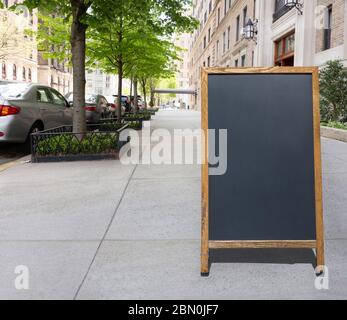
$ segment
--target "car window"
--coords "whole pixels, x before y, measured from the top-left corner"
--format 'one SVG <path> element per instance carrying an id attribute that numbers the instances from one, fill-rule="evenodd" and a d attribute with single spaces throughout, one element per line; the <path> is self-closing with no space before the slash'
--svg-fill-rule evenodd
<path id="1" fill-rule="evenodd" d="M 66 106 L 66 103 L 64 98 L 60 93 L 55 90 L 51 89 L 50 91 L 53 99 L 53 103 L 57 105 L 64 106 Z"/>
<path id="2" fill-rule="evenodd" d="M 86 95 L 85 100 L 86 103 L 93 103 L 93 104 L 97 103 L 97 97 L 94 95 Z"/>
<path id="3" fill-rule="evenodd" d="M 42 88 L 38 88 L 37 91 L 37 101 L 40 102 L 45 103 L 49 103 L 51 102 L 49 94 L 47 90 L 48 89 Z"/>
<path id="4" fill-rule="evenodd" d="M 17 99 L 22 97 L 23 95 L 27 90 L 29 86 L 28 84 L 6 84 L 0 86 L 0 95 L 6 99 L 11 99 L 9 98 Z"/>

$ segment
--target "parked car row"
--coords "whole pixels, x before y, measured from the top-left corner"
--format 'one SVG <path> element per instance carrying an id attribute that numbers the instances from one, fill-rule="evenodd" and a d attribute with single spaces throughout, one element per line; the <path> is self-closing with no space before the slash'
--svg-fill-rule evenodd
<path id="1" fill-rule="evenodd" d="M 19 143 L 28 142 L 31 133 L 64 125 L 71 125 L 73 118 L 73 93 L 69 93 L 65 97 L 56 90 L 47 86 L 36 84 L 14 82 L 4 81 L 0 81 L 0 142 L 12 142 Z M 86 119 L 87 123 L 98 123 L 101 119 L 113 117 L 117 116 L 117 109 L 116 96 L 105 97 L 97 94 L 93 95 L 86 95 L 85 100 Z M 122 116 L 125 113 L 127 100 L 122 100 Z"/>

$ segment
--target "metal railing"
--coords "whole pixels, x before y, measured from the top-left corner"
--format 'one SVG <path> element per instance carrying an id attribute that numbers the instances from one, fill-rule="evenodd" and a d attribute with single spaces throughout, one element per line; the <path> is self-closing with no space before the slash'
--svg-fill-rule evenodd
<path id="1" fill-rule="evenodd" d="M 126 123 L 119 124 L 115 123 L 107 123 L 109 124 L 88 125 L 86 133 L 73 132 L 73 126 L 63 126 L 31 134 L 31 152 L 32 162 L 68 161 L 71 160 L 87 160 L 112 158 L 117 160 L 120 148 L 127 142 L 119 141 L 119 133 L 130 126 Z"/>

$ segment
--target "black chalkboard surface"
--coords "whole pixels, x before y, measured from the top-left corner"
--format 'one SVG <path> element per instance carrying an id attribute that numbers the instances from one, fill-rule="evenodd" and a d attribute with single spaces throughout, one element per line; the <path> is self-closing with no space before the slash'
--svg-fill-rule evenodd
<path id="1" fill-rule="evenodd" d="M 203 164 L 202 195 L 203 200 L 202 225 L 202 274 L 207 275 L 209 271 L 208 257 L 209 249 L 230 248 L 317 248 L 317 265 L 323 265 L 323 235 L 321 193 L 321 177 L 318 84 L 317 70 L 313 68 L 273 68 L 269 69 L 207 69 L 202 74 L 202 123 L 207 137 L 207 130 L 227 129 L 227 169 L 224 175 L 212 175 L 207 163 Z M 206 160 L 211 151 L 206 148 Z"/>

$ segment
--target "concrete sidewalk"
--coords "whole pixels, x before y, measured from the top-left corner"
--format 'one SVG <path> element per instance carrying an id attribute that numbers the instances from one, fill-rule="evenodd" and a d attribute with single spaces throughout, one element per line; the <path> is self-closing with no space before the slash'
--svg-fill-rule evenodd
<path id="1" fill-rule="evenodd" d="M 209 278 L 200 278 L 200 167 L 196 165 L 136 165 L 123 166 L 117 161 L 104 161 L 39 164 L 21 164 L 0 173 L 1 204 L 0 209 L 0 299 L 7 299 L 343 299 L 347 299 L 347 144 L 323 138 L 324 191 L 326 255 L 330 278 L 330 290 L 319 291 L 314 288 L 313 252 L 309 250 L 271 250 L 227 251 L 215 257 Z M 200 114 L 192 111 L 161 111 L 151 122 L 153 128 L 200 128 Z M 14 286 L 15 275 L 14 270 L 17 265 L 26 265 L 30 272 L 30 290 L 18 291 Z"/>

